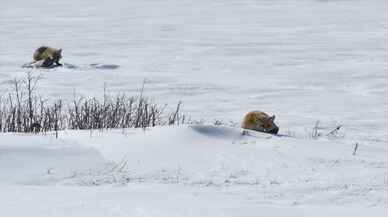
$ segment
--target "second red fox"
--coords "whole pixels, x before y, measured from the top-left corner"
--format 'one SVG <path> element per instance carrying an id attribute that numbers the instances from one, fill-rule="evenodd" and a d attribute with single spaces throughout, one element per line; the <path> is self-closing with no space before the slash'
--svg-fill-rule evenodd
<path id="1" fill-rule="evenodd" d="M 272 134 L 277 134 L 279 130 L 278 126 L 274 123 L 275 116 L 270 116 L 267 114 L 263 112 L 259 111 L 252 111 L 247 113 L 244 117 L 241 127 L 245 129 L 253 130 Z"/>

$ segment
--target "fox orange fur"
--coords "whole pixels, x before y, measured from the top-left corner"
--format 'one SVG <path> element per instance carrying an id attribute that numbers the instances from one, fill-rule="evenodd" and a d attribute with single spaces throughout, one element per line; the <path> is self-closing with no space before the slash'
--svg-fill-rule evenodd
<path id="1" fill-rule="evenodd" d="M 259 111 L 252 111 L 247 113 L 244 117 L 241 127 L 245 129 L 253 130 L 272 134 L 277 134 L 279 130 L 278 126 L 274 123 L 275 116 L 270 116 L 263 112 Z"/>

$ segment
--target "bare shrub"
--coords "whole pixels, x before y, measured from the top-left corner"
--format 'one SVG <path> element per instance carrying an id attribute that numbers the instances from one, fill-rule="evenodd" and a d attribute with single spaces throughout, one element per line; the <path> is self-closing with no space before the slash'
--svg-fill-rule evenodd
<path id="1" fill-rule="evenodd" d="M 103 101 L 94 97 L 80 98 L 75 97 L 72 101 L 67 103 L 61 99 L 49 100 L 54 103 L 50 103 L 37 95 L 36 88 L 41 76 L 34 76 L 30 73 L 27 73 L 27 78 L 19 80 L 15 79 L 11 82 L 13 90 L 4 97 L 0 97 L 0 132 L 37 132 L 56 131 L 66 129 L 91 129 L 124 128 L 145 128 L 160 125 L 173 125 L 185 123 L 185 116 L 181 114 L 181 108 L 182 102 L 178 103 L 175 109 L 167 109 L 167 105 L 160 105 L 143 96 L 144 87 L 144 83 L 140 95 L 137 97 L 121 94 L 114 97 L 107 95 L 104 86 L 104 92 Z"/>

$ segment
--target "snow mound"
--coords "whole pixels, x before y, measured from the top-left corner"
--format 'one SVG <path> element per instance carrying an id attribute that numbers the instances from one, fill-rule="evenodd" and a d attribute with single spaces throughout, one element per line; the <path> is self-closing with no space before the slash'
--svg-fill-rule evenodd
<path id="1" fill-rule="evenodd" d="M 160 184 L 211 187 L 224 187 L 244 192 L 259 201 L 277 204 L 352 204 L 357 203 L 373 205 L 388 205 L 387 173 L 388 163 L 386 157 L 388 149 L 360 145 L 357 154 L 353 155 L 354 144 L 345 143 L 341 140 L 315 139 L 300 139 L 274 136 L 262 133 L 250 132 L 246 135 L 238 128 L 215 126 L 195 125 L 190 126 L 158 127 L 144 130 L 140 129 L 131 129 L 100 131 L 64 131 L 59 134 L 59 140 L 51 136 L 30 136 L 0 135 L 3 142 L 0 147 L 1 182 L 44 185 L 53 183 L 76 186 L 150 184 Z"/>
<path id="2" fill-rule="evenodd" d="M 223 139 L 237 139 L 241 138 L 242 135 L 240 131 L 235 129 L 236 128 L 222 127 L 218 127 L 206 125 L 194 125 L 190 127 L 193 131 L 197 132 L 202 135 L 212 137 L 217 137 Z"/>
<path id="3" fill-rule="evenodd" d="M 66 177 L 72 177 L 74 172 L 98 168 L 108 163 L 100 154 L 98 151 L 90 147 L 83 147 L 75 142 L 52 138 L 51 136 L 41 136 L 18 134 L 2 134 L 0 137 L 0 183 L 33 185 L 54 184 Z"/>

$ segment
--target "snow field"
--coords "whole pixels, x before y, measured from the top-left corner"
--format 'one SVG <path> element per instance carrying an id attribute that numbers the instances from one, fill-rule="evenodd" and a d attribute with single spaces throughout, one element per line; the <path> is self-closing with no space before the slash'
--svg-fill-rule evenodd
<path id="1" fill-rule="evenodd" d="M 135 96 L 146 78 L 145 94 L 159 102 L 173 105 L 182 99 L 184 111 L 194 119 L 210 123 L 216 121 L 239 123 L 246 112 L 257 109 L 276 115 L 281 134 L 295 137 L 276 137 L 260 134 L 241 136 L 239 128 L 203 125 L 156 128 L 146 130 L 74 131 L 61 132 L 58 140 L 51 135 L 0 134 L 0 216 L 107 217 L 136 216 L 288 216 L 387 216 L 387 174 L 388 114 L 387 14 L 388 4 L 383 0 L 360 1 L 260 0 L 179 1 L 175 0 L 128 1 L 124 0 L 97 1 L 53 0 L 3 0 L 0 9 L 0 97 L 10 89 L 9 80 L 25 75 L 26 69 L 19 67 L 31 60 L 32 51 L 43 44 L 64 49 L 64 61 L 69 67 L 48 70 L 32 69 L 34 73 L 44 75 L 37 90 L 48 98 L 73 99 L 73 94 L 101 97 L 105 84 L 110 95 L 126 92 Z M 314 139 L 310 137 L 314 124 L 320 120 L 319 131 L 324 134 L 339 125 L 343 125 L 337 136 L 324 136 Z M 356 142 L 360 145 L 356 154 L 352 155 Z"/>
<path id="2" fill-rule="evenodd" d="M 388 179 L 386 154 L 388 150 L 376 147 L 360 146 L 357 153 L 353 155 L 354 145 L 328 138 L 310 139 L 302 139 L 275 136 L 253 132 L 248 135 L 241 135 L 241 129 L 221 126 L 194 125 L 175 127 L 158 127 L 145 130 L 134 130 L 130 129 L 102 131 L 63 131 L 56 140 L 53 135 L 41 136 L 2 135 L 8 145 L 0 147 L 4 154 L 0 158 L 3 174 L 2 180 L 11 184 L 40 185 L 100 186 L 123 186 L 137 184 L 184 186 L 190 188 L 206 188 L 215 189 L 250 198 L 258 203 L 282 205 L 345 205 L 380 206 L 385 207 L 387 203 Z M 33 145 L 26 145 L 29 140 Z"/>

